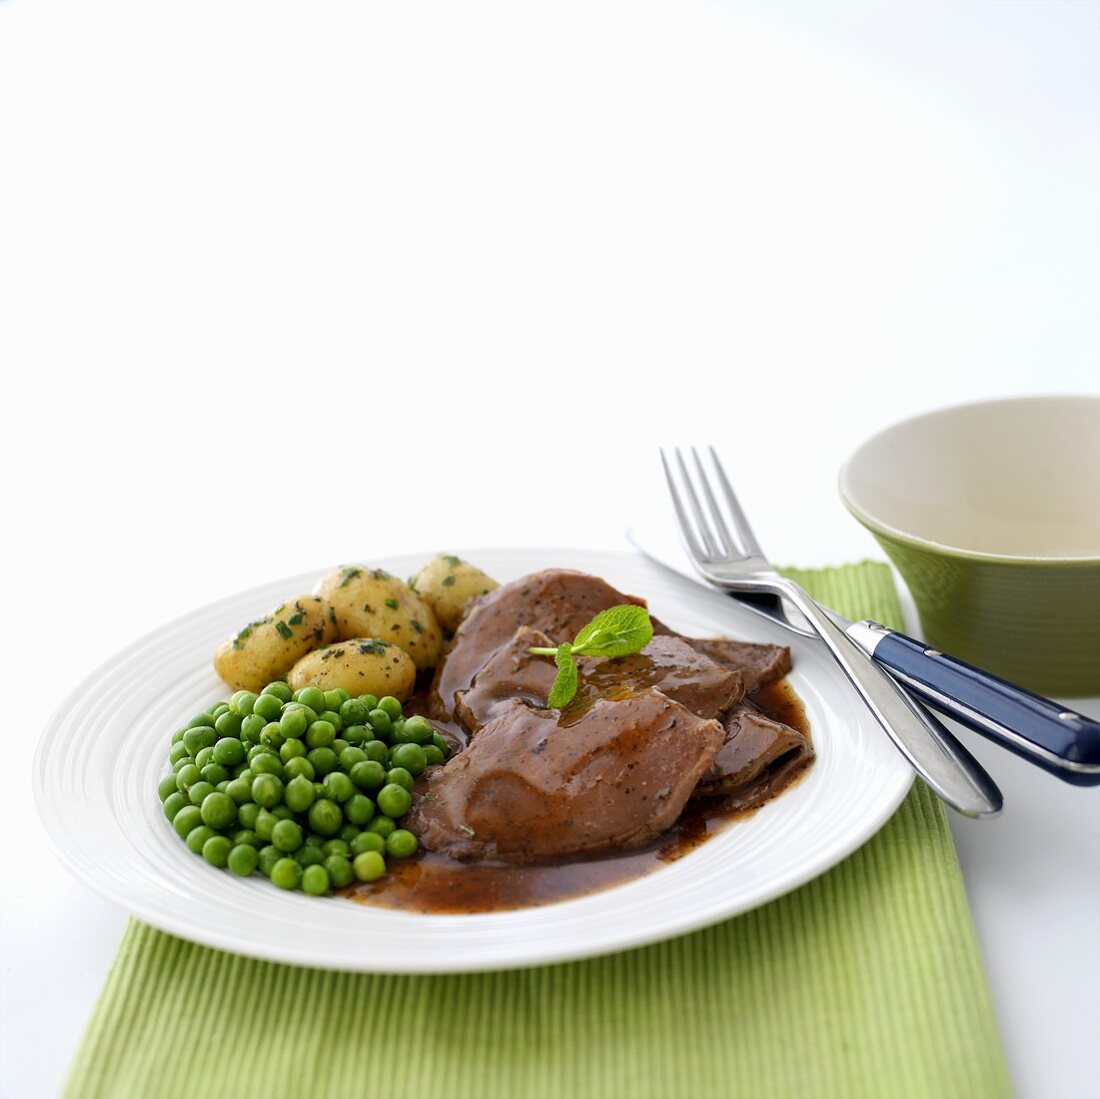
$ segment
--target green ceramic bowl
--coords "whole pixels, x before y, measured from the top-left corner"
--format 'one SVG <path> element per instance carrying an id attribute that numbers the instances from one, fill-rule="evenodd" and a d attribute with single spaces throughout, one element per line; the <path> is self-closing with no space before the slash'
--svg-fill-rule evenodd
<path id="1" fill-rule="evenodd" d="M 873 437 L 855 452 L 840 473 L 840 493 L 846 506 L 875 536 L 908 585 L 920 616 L 924 639 L 933 646 L 1043 694 L 1058 696 L 1100 695 L 1100 396 L 1018 398 L 953 407 L 904 420 Z"/>

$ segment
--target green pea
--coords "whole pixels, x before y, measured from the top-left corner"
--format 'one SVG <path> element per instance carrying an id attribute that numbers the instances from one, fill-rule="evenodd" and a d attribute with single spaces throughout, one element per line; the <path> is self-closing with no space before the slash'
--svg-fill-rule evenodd
<path id="1" fill-rule="evenodd" d="M 169 821 L 173 821 L 177 813 L 183 808 L 190 803 L 187 795 L 177 789 L 166 798 L 164 799 L 162 807 L 164 814 Z M 169 777 L 175 778 L 175 775 Z"/>
<path id="2" fill-rule="evenodd" d="M 220 792 L 226 793 L 231 781 L 227 779 L 222 781 L 217 784 L 216 789 Z"/>
<path id="3" fill-rule="evenodd" d="M 201 727 L 197 728 L 189 728 L 185 733 L 181 742 L 187 750 L 188 754 L 195 756 L 203 748 L 203 732 Z"/>
<path id="4" fill-rule="evenodd" d="M 172 735 L 171 742 L 173 746 L 182 742 L 182 739 L 187 729 L 179 729 Z"/>
<path id="5" fill-rule="evenodd" d="M 279 777 L 270 773 L 261 773 L 254 778 L 252 786 L 252 800 L 261 806 L 269 809 L 283 801 L 284 791 L 284 785 Z"/>
<path id="6" fill-rule="evenodd" d="M 387 773 L 387 779 L 388 783 L 398 785 L 411 793 L 414 786 L 414 782 L 412 774 L 405 767 L 395 766 L 390 769 Z"/>
<path id="7" fill-rule="evenodd" d="M 350 853 L 350 845 L 345 841 L 339 838 L 332 838 L 324 842 L 321 848 L 322 852 L 326 857 L 330 855 L 337 854 L 348 856 Z"/>
<path id="8" fill-rule="evenodd" d="M 199 769 L 194 763 L 185 765 L 178 773 L 176 777 L 178 789 L 184 792 L 188 790 L 191 785 L 201 781 L 201 774 Z"/>
<path id="9" fill-rule="evenodd" d="M 194 805 L 185 805 L 178 810 L 172 819 L 173 828 L 182 839 L 186 839 L 187 835 L 194 829 L 203 823 L 199 807 Z"/>
<path id="10" fill-rule="evenodd" d="M 355 788 L 350 778 L 341 771 L 333 771 L 324 778 L 324 786 L 328 797 L 335 802 L 342 803 L 348 800 L 355 792 Z"/>
<path id="11" fill-rule="evenodd" d="M 215 762 L 225 767 L 235 767 L 246 760 L 246 750 L 240 740 L 229 736 L 225 736 L 217 741 L 213 749 L 213 757 Z"/>
<path id="12" fill-rule="evenodd" d="M 307 835 L 306 845 L 315 846 L 320 849 L 326 841 L 325 837 L 311 833 Z"/>
<path id="13" fill-rule="evenodd" d="M 303 868 L 313 865 L 318 865 L 323 863 L 325 857 L 320 847 L 308 844 L 305 844 L 295 852 L 293 857 Z"/>
<path id="14" fill-rule="evenodd" d="M 261 807 L 250 801 L 240 805 L 238 809 L 238 822 L 243 828 L 255 830 L 258 818 L 262 810 Z M 249 797 L 251 796 L 249 788 Z"/>
<path id="15" fill-rule="evenodd" d="M 405 719 L 401 718 L 392 722 L 389 740 L 391 744 L 403 742 L 404 738 L 404 731 Z"/>
<path id="16" fill-rule="evenodd" d="M 427 767 L 442 765 L 445 761 L 444 753 L 433 744 L 425 745 L 423 750 Z"/>
<path id="17" fill-rule="evenodd" d="M 239 737 L 243 721 L 242 716 L 230 710 L 218 717 L 215 723 L 215 728 L 220 738 L 233 738 L 239 741 Z"/>
<path id="18" fill-rule="evenodd" d="M 379 833 L 367 830 L 362 832 L 351 842 L 350 847 L 352 855 L 357 855 L 367 851 L 375 851 L 379 853 L 384 853 L 386 845 L 386 839 Z"/>
<path id="19" fill-rule="evenodd" d="M 316 774 L 323 776 L 337 769 L 338 765 L 338 758 L 332 748 L 320 747 L 307 752 L 307 758 L 314 767 Z"/>
<path id="20" fill-rule="evenodd" d="M 287 853 L 291 853 L 299 848 L 303 842 L 303 833 L 301 827 L 295 820 L 279 820 L 273 829 L 271 841 L 278 849 Z"/>
<path id="21" fill-rule="evenodd" d="M 301 867 L 294 859 L 287 857 L 282 857 L 272 867 L 270 877 L 273 884 L 282 889 L 291 890 L 298 888 L 301 880 L 302 872 Z"/>
<path id="22" fill-rule="evenodd" d="M 315 795 L 312 781 L 301 775 L 292 779 L 287 783 L 284 796 L 287 806 L 296 812 L 306 812 L 315 800 Z"/>
<path id="23" fill-rule="evenodd" d="M 219 703 L 208 712 L 216 719 L 225 713 L 229 711 L 230 707 L 228 703 L 223 701 Z"/>
<path id="24" fill-rule="evenodd" d="M 282 730 L 280 723 L 273 722 L 266 725 L 259 738 L 262 745 L 266 745 L 277 751 L 284 744 L 286 737 Z"/>
<path id="25" fill-rule="evenodd" d="M 247 844 L 238 844 L 232 847 L 227 860 L 228 869 L 234 874 L 241 877 L 250 876 L 257 867 L 259 859 L 258 852 L 254 846 Z"/>
<path id="26" fill-rule="evenodd" d="M 275 681 L 266 685 L 263 689 L 262 695 L 272 695 L 279 699 L 280 703 L 285 703 L 291 701 L 292 697 L 292 692 L 289 686 L 285 682 L 279 681 Z"/>
<path id="27" fill-rule="evenodd" d="M 378 708 L 379 699 L 376 696 L 370 693 L 359 696 L 359 699 L 368 711 Z"/>
<path id="28" fill-rule="evenodd" d="M 208 795 L 201 803 L 202 818 L 204 823 L 214 828 L 221 829 L 228 827 L 237 817 L 237 807 L 233 800 L 225 793 L 215 792 Z"/>
<path id="29" fill-rule="evenodd" d="M 206 840 L 202 848 L 202 855 L 205 860 L 212 865 L 219 868 L 225 868 L 228 862 L 228 858 L 233 846 L 232 842 L 228 837 L 221 835 L 215 835 Z"/>
<path id="30" fill-rule="evenodd" d="M 333 725 L 334 729 L 337 733 L 342 729 L 343 723 L 338 711 L 330 709 L 325 709 L 319 713 L 318 720 L 326 721 Z"/>
<path id="31" fill-rule="evenodd" d="M 349 773 L 357 763 L 364 762 L 368 759 L 367 755 L 361 748 L 349 746 L 341 751 L 338 756 L 339 764 L 342 770 Z"/>
<path id="32" fill-rule="evenodd" d="M 258 866 L 260 870 L 265 876 L 270 877 L 272 869 L 277 862 L 284 857 L 283 853 L 270 844 L 261 848 L 259 852 L 259 857 Z"/>
<path id="33" fill-rule="evenodd" d="M 410 831 L 405 829 L 396 829 L 385 840 L 387 856 L 399 859 L 408 858 L 416 854 L 418 847 L 417 837 Z"/>
<path id="34" fill-rule="evenodd" d="M 325 703 L 325 708 L 329 710 L 339 711 L 344 702 L 348 701 L 351 697 L 348 691 L 341 688 L 324 691 Z"/>
<path id="35" fill-rule="evenodd" d="M 354 871 L 350 859 L 344 855 L 334 854 L 325 859 L 323 865 L 328 874 L 332 887 L 338 889 L 347 886 L 354 878 Z"/>
<path id="36" fill-rule="evenodd" d="M 284 707 L 283 712 L 284 716 L 290 713 L 300 713 L 304 716 L 307 726 L 318 719 L 318 713 L 313 708 L 306 706 L 299 702 L 292 702 Z"/>
<path id="37" fill-rule="evenodd" d="M 246 760 L 232 769 L 233 778 L 245 778 L 249 783 L 254 776 Z"/>
<path id="38" fill-rule="evenodd" d="M 358 746 L 374 739 L 374 734 L 368 725 L 362 724 L 355 724 L 351 725 L 346 725 L 342 732 L 345 740 L 351 745 Z"/>
<path id="39" fill-rule="evenodd" d="M 413 716 L 406 719 L 403 729 L 403 736 L 406 741 L 423 745 L 431 742 L 435 729 L 431 722 L 421 716 Z"/>
<path id="40" fill-rule="evenodd" d="M 321 781 L 314 781 L 313 786 L 315 799 L 321 799 L 327 797 L 327 792 L 323 782 Z"/>
<path id="41" fill-rule="evenodd" d="M 396 822 L 387 815 L 376 815 L 365 827 L 366 832 L 376 833 L 384 838 L 391 834 L 396 828 Z"/>
<path id="42" fill-rule="evenodd" d="M 279 750 L 280 757 L 284 764 L 288 763 L 291 759 L 305 756 L 307 750 L 305 744 L 302 740 L 295 738 L 290 738 L 285 741 Z"/>
<path id="43" fill-rule="evenodd" d="M 323 865 L 313 865 L 308 867 L 303 871 L 301 879 L 301 889 L 308 895 L 320 896 L 328 892 L 330 883 L 329 876 Z"/>
<path id="44" fill-rule="evenodd" d="M 389 754 L 389 749 L 385 742 L 381 740 L 373 740 L 361 746 L 369 761 L 370 760 L 385 764 L 388 762 Z"/>
<path id="45" fill-rule="evenodd" d="M 316 800 L 309 809 L 308 814 L 309 825 L 314 832 L 324 836 L 332 836 L 338 832 L 343 822 L 343 815 L 339 806 L 334 801 L 327 799 Z"/>
<path id="46" fill-rule="evenodd" d="M 194 756 L 196 765 L 200 767 L 200 770 L 213 760 L 214 746 L 205 746 L 198 751 Z"/>
<path id="47" fill-rule="evenodd" d="M 182 759 L 189 757 L 190 753 L 184 743 L 181 741 L 174 744 L 169 754 L 169 761 L 173 764 Z"/>
<path id="48" fill-rule="evenodd" d="M 396 768 L 402 768 L 415 777 L 421 774 L 427 766 L 427 760 L 424 748 L 417 743 L 405 743 L 397 746 L 392 750 L 391 759 Z"/>
<path id="49" fill-rule="evenodd" d="M 188 790 L 188 796 L 193 805 L 200 805 L 205 797 L 215 790 L 215 785 L 204 780 L 198 782 L 193 784 Z"/>
<path id="50" fill-rule="evenodd" d="M 347 823 L 339 830 L 338 837 L 350 845 L 359 833 L 361 829 L 353 824 Z"/>
<path id="51" fill-rule="evenodd" d="M 288 780 L 300 777 L 304 777 L 312 781 L 316 773 L 313 765 L 307 757 L 294 757 L 287 761 L 285 765 L 285 776 Z"/>
<path id="52" fill-rule="evenodd" d="M 177 776 L 184 767 L 191 765 L 195 765 L 195 761 L 192 757 L 186 756 L 172 764 L 173 771 Z"/>
<path id="53" fill-rule="evenodd" d="M 239 715 L 243 718 L 252 714 L 254 705 L 257 695 L 250 691 L 242 690 L 235 693 L 232 697 L 230 701 L 231 708 Z"/>
<path id="54" fill-rule="evenodd" d="M 271 752 L 265 752 L 256 755 L 250 762 L 250 766 L 255 775 L 269 774 L 281 778 L 284 773 L 283 763 L 278 756 Z"/>
<path id="55" fill-rule="evenodd" d="M 273 722 L 279 719 L 282 709 L 282 702 L 277 696 L 270 694 L 261 694 L 256 700 L 253 707 L 253 714 L 261 716 L 268 722 Z"/>
<path id="56" fill-rule="evenodd" d="M 203 846 L 208 839 L 217 834 L 215 830 L 204 824 L 196 827 L 188 834 L 185 841 L 188 848 L 195 854 L 201 854 Z"/>
<path id="57" fill-rule="evenodd" d="M 309 723 L 303 709 L 285 710 L 280 719 L 280 725 L 285 735 L 289 738 L 300 739 L 308 727 Z"/>
<path id="58" fill-rule="evenodd" d="M 389 735 L 392 727 L 392 722 L 388 713 L 379 707 L 369 712 L 368 717 L 370 724 L 375 735 L 379 737 L 384 737 Z"/>
<path id="59" fill-rule="evenodd" d="M 315 687 L 307 687 L 301 689 L 293 695 L 294 700 L 319 712 L 325 708 L 325 701 L 324 692 Z"/>
<path id="60" fill-rule="evenodd" d="M 354 825 L 361 827 L 366 825 L 374 815 L 375 811 L 374 802 L 364 794 L 356 793 L 345 801 L 343 811 L 347 820 Z"/>
<path id="61" fill-rule="evenodd" d="M 355 785 L 362 790 L 373 792 L 381 788 L 386 782 L 386 770 L 381 763 L 374 760 L 365 760 L 354 765 L 350 771 L 350 778 Z"/>
<path id="62" fill-rule="evenodd" d="M 337 737 L 334 741 L 331 747 L 338 757 L 351 745 L 344 739 Z"/>
<path id="63" fill-rule="evenodd" d="M 401 717 L 403 712 L 401 703 L 393 696 L 383 696 L 378 703 L 378 708 L 386 712 L 394 722 Z"/>
<path id="64" fill-rule="evenodd" d="M 236 778 L 227 785 L 225 791 L 237 806 L 242 806 L 246 803 L 251 801 L 251 783 L 241 778 Z"/>
<path id="65" fill-rule="evenodd" d="M 247 744 L 255 744 L 266 725 L 266 721 L 261 715 L 255 714 L 250 714 L 243 719 L 240 734 L 242 741 Z"/>
<path id="66" fill-rule="evenodd" d="M 280 818 L 276 816 L 269 810 L 265 808 L 261 808 L 257 816 L 253 828 L 263 841 L 270 843 L 274 826 Z"/>
<path id="67" fill-rule="evenodd" d="M 306 743 L 310 749 L 314 749 L 331 746 L 335 738 L 336 731 L 334 726 L 327 720 L 318 719 L 309 726 L 306 735 Z"/>
<path id="68" fill-rule="evenodd" d="M 204 727 L 208 727 L 212 728 L 215 720 L 209 712 L 205 712 L 197 715 L 190 720 L 187 727 L 190 729 Z"/>
<path id="69" fill-rule="evenodd" d="M 442 754 L 445 759 L 449 756 L 451 749 L 449 743 L 438 731 L 434 731 L 432 737 L 432 743 Z"/>
<path id="70" fill-rule="evenodd" d="M 385 875 L 386 871 L 385 861 L 380 853 L 376 851 L 366 851 L 356 856 L 353 863 L 353 872 L 360 881 L 367 882 L 376 880 Z"/>
<path id="71" fill-rule="evenodd" d="M 256 832 L 250 829 L 240 829 L 234 833 L 232 837 L 234 845 L 248 845 L 258 849 L 264 842 L 260 838 Z"/>
<path id="72" fill-rule="evenodd" d="M 366 722 L 369 712 L 361 699 L 353 699 L 349 698 L 342 703 L 339 708 L 339 713 L 345 727 L 350 726 L 361 725 Z"/>
<path id="73" fill-rule="evenodd" d="M 221 782 L 226 781 L 229 777 L 229 771 L 224 767 L 217 763 L 211 762 L 202 767 L 200 772 L 204 780 L 216 785 Z"/>
<path id="74" fill-rule="evenodd" d="M 376 798 L 378 809 L 389 817 L 398 818 L 406 814 L 411 806 L 411 795 L 408 789 L 391 781 L 379 791 Z"/>
<path id="75" fill-rule="evenodd" d="M 179 791 L 176 781 L 176 775 L 172 772 L 162 777 L 158 784 L 158 796 L 163 803 L 171 794 Z"/>

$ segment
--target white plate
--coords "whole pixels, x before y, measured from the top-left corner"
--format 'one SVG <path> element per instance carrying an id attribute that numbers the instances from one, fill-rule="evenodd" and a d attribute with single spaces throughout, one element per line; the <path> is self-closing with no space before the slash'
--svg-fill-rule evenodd
<path id="1" fill-rule="evenodd" d="M 818 757 L 807 776 L 791 790 L 672 864 L 639 879 L 582 898 L 502 913 L 471 915 L 419 915 L 277 890 L 259 876 L 243 880 L 211 867 L 187 851 L 161 812 L 155 785 L 165 770 L 170 736 L 188 717 L 230 693 L 212 671 L 211 654 L 224 637 L 289 594 L 310 589 L 322 571 L 272 583 L 205 607 L 137 641 L 85 680 L 55 712 L 39 744 L 33 773 L 37 806 L 60 859 L 82 880 L 147 923 L 194 942 L 275 961 L 344 970 L 431 973 L 488 970 L 557 962 L 630 948 L 690 931 L 764 904 L 824 872 L 869 839 L 895 811 L 911 785 L 912 772 L 855 697 L 843 676 L 820 646 L 790 635 L 718 596 L 635 555 L 572 549 L 476 550 L 464 554 L 502 582 L 551 565 L 597 573 L 622 590 L 646 597 L 655 616 L 695 637 L 721 634 L 792 645 L 794 667 L 790 679 L 806 706 Z M 401 577 L 415 570 L 428 554 L 371 561 Z"/>

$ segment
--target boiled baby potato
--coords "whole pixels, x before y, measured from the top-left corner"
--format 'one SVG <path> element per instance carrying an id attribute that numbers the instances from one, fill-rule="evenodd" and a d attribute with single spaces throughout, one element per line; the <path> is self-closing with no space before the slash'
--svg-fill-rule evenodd
<path id="1" fill-rule="evenodd" d="M 335 612 L 328 602 L 314 595 L 302 595 L 282 603 L 269 614 L 249 624 L 220 646 L 215 655 L 214 666 L 219 676 L 236 690 L 259 691 L 270 682 L 283 678 L 302 656 L 337 637 Z"/>
<path id="2" fill-rule="evenodd" d="M 410 656 L 418 669 L 433 668 L 438 662 L 442 653 L 443 641 L 441 629 L 431 608 L 402 581 L 382 570 L 353 566 L 343 566 L 326 575 L 317 586 L 316 593 L 332 605 L 335 611 L 339 639 L 377 637 L 397 645 Z"/>
<path id="3" fill-rule="evenodd" d="M 323 690 L 344 689 L 354 697 L 370 693 L 380 698 L 390 694 L 403 702 L 413 693 L 416 677 L 416 666 L 412 658 L 395 643 L 369 637 L 341 641 L 303 656 L 290 671 L 286 682 L 295 691 L 312 685 Z"/>
<path id="4" fill-rule="evenodd" d="M 460 623 L 471 600 L 498 588 L 499 584 L 475 566 L 452 555 L 440 555 L 427 563 L 410 582 L 410 586 L 432 609 L 440 625 L 453 633 Z"/>

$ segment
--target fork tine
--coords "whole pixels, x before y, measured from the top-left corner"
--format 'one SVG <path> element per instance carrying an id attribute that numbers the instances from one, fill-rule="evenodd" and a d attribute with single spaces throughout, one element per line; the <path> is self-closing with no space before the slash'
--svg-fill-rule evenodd
<path id="1" fill-rule="evenodd" d="M 727 556 L 741 556 L 742 552 L 731 536 L 721 511 L 714 496 L 709 479 L 704 469 L 697 449 L 693 446 L 691 450 L 700 483 L 710 511 L 719 539 L 723 544 Z"/>
<path id="2" fill-rule="evenodd" d="M 765 555 L 757 540 L 728 479 L 714 447 L 709 447 L 711 459 L 722 487 L 727 504 L 730 510 L 734 526 L 747 553 L 764 559 Z"/>
<path id="3" fill-rule="evenodd" d="M 697 560 L 701 560 L 706 556 L 699 544 L 689 518 L 684 508 L 681 497 L 670 468 L 663 447 L 660 451 L 661 459 L 673 504 L 683 537 L 692 556 Z"/>
<path id="4" fill-rule="evenodd" d="M 679 447 L 674 450 L 686 490 L 687 495 L 701 535 L 709 554 L 713 557 L 719 556 L 721 552 L 712 534 L 704 514 L 690 476 Z"/>

